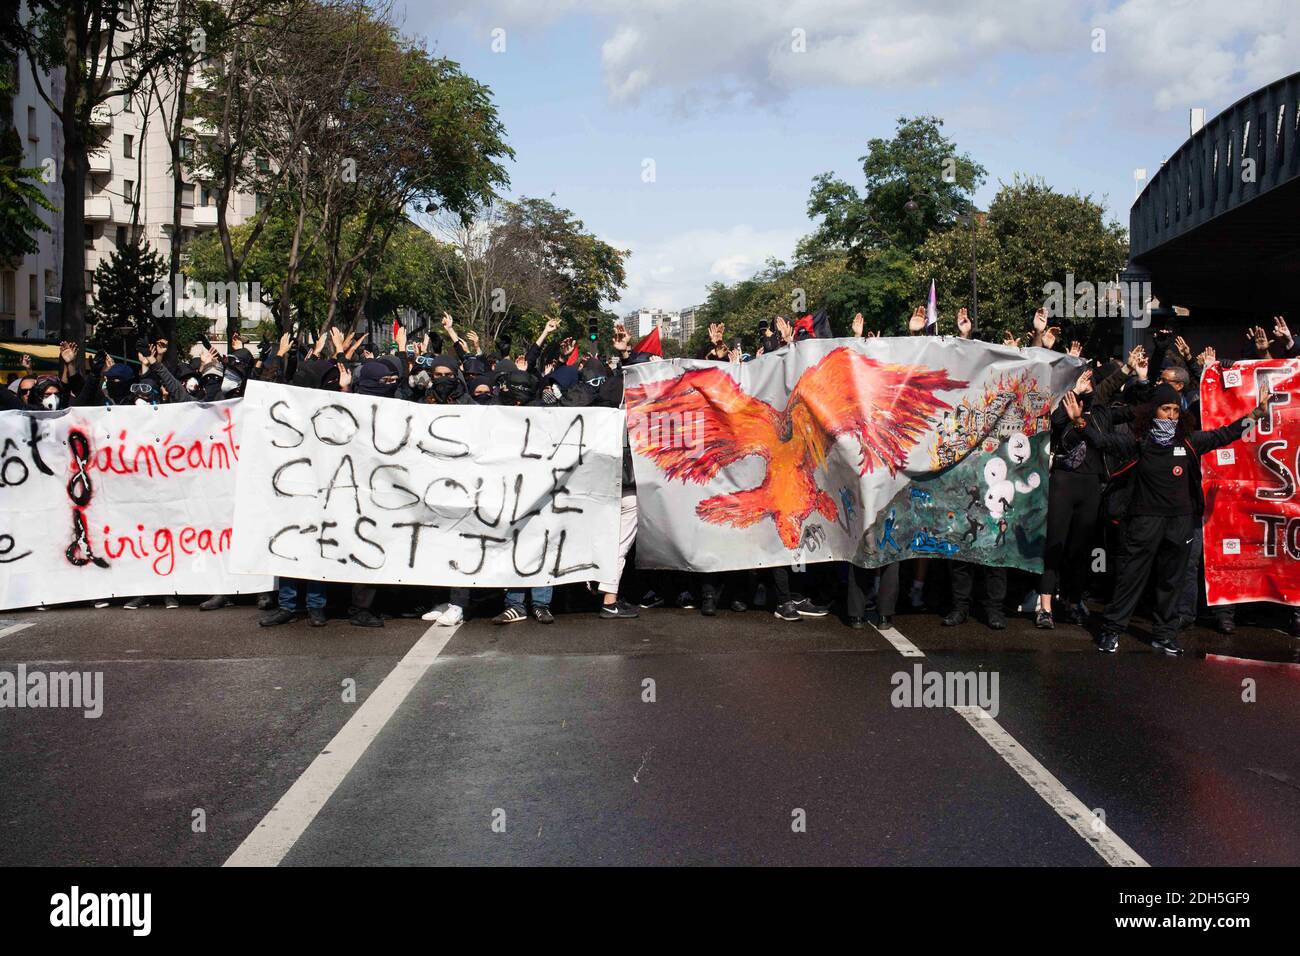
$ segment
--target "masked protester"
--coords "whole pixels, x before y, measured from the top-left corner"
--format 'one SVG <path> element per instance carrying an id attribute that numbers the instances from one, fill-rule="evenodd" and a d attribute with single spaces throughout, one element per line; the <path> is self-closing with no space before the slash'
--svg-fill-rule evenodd
<path id="1" fill-rule="evenodd" d="M 395 397 L 400 377 L 393 367 L 383 360 L 369 360 L 362 363 L 354 375 L 354 393 L 370 397 L 389 398 Z"/>
<path id="2" fill-rule="evenodd" d="M 1156 385 L 1150 403 L 1137 410 L 1131 432 L 1101 433 L 1095 421 L 1085 418 L 1081 403 L 1069 392 L 1062 401 L 1072 422 L 1081 428 L 1086 442 L 1102 451 L 1129 460 L 1133 473 L 1120 523 L 1123 545 L 1116 573 L 1115 592 L 1104 614 L 1105 626 L 1097 641 L 1099 650 L 1113 654 L 1149 579 L 1154 574 L 1156 591 L 1153 613 L 1154 649 L 1174 656 L 1184 653 L 1177 639 L 1176 605 L 1190 551 L 1194 517 L 1202 510 L 1199 456 L 1238 440 L 1252 419 L 1258 420 L 1268 413 L 1266 402 L 1260 404 L 1245 418 L 1211 431 L 1191 431 L 1181 416 L 1181 395 L 1169 383 Z"/>
<path id="3" fill-rule="evenodd" d="M 36 381 L 27 396 L 28 406 L 35 409 L 52 411 L 67 407 L 67 399 L 61 382 L 51 377 L 45 377 Z"/>
<path id="4" fill-rule="evenodd" d="M 495 376 L 487 375 L 480 375 L 468 378 L 467 386 L 470 397 L 473 402 L 480 405 L 489 405 L 496 404 L 496 394 L 494 390 Z"/>
<path id="5" fill-rule="evenodd" d="M 518 406 L 539 406 L 543 404 L 540 397 L 540 381 L 536 375 L 526 370 L 512 367 L 501 376 L 497 402 L 501 405 Z"/>
<path id="6" fill-rule="evenodd" d="M 452 356 L 441 354 L 433 357 L 433 363 L 429 370 L 429 385 L 424 398 L 427 403 L 436 404 L 469 404 L 473 401 L 468 394 L 465 384 L 458 371 L 458 363 Z"/>

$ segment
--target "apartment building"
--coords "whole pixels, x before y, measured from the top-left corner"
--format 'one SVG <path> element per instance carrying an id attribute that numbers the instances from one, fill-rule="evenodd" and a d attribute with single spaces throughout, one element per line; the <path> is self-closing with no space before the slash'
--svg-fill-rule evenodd
<path id="1" fill-rule="evenodd" d="M 119 94 L 94 110 L 91 124 L 104 143 L 89 156 L 89 171 L 85 186 L 85 281 L 89 299 L 96 267 L 139 234 L 166 259 L 171 253 L 174 188 L 167 119 L 154 92 L 145 88 L 130 96 Z M 39 236 L 40 251 L 18 263 L 0 263 L 0 337 L 45 339 L 57 336 L 61 311 L 59 298 L 63 252 L 61 214 L 41 211 L 53 232 Z M 49 195 L 56 206 L 62 207 L 62 138 L 59 122 L 37 90 L 24 57 L 14 71 L 16 89 L 11 105 L 0 110 L 0 124 L 14 125 L 23 136 L 27 166 L 48 166 L 52 171 Z M 217 228 L 216 194 L 192 169 L 184 169 L 181 198 L 181 243 Z M 227 218 L 234 226 L 254 214 L 259 200 L 255 195 L 238 193 L 232 197 Z M 215 133 L 199 120 L 185 120 L 190 135 L 181 142 L 181 157 L 191 155 L 200 137 Z M 210 337 L 217 340 L 225 337 L 224 309 L 218 302 L 198 306 L 211 317 Z M 267 314 L 262 304 L 244 301 L 239 308 L 246 324 L 253 324 Z M 47 77 L 47 90 L 57 102 L 62 90 L 62 69 Z M 204 80 L 197 70 L 191 82 L 200 87 Z M 170 102 L 170 91 L 162 90 L 163 102 Z"/>

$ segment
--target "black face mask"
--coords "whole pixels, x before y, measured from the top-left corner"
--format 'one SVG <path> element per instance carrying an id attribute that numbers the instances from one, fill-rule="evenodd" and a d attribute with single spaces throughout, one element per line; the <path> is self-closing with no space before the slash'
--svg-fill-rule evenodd
<path id="1" fill-rule="evenodd" d="M 205 401 L 212 402 L 220 401 L 222 397 L 221 387 L 224 376 L 220 374 L 207 374 L 202 377 L 201 382 L 203 390 L 203 398 Z"/>
<path id="2" fill-rule="evenodd" d="M 457 394 L 459 390 L 459 383 L 454 376 L 445 376 L 432 379 L 431 389 L 440 402 L 447 402 Z"/>
<path id="3" fill-rule="evenodd" d="M 492 404 L 494 397 L 491 390 L 476 394 L 472 397 L 474 402 L 481 405 L 487 405 Z"/>

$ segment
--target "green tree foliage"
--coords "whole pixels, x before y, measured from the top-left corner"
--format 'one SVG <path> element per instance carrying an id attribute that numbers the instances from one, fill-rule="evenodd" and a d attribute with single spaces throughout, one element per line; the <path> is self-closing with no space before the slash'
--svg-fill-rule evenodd
<path id="1" fill-rule="evenodd" d="M 931 234 L 951 228 L 960 217 L 973 209 L 971 197 L 986 177 L 986 170 L 941 133 L 942 120 L 932 116 L 899 119 L 892 139 L 872 138 L 866 154 L 860 158 L 865 179 L 865 194 L 828 172 L 815 177 L 808 205 L 809 218 L 820 220 L 815 231 L 800 244 L 798 258 L 805 260 L 840 252 L 847 254 L 851 268 L 858 268 L 873 251 L 889 248 L 913 253 Z"/>
<path id="2" fill-rule="evenodd" d="M 161 294 L 165 306 L 167 269 L 165 261 L 147 242 L 141 239 L 113 252 L 107 261 L 100 262 L 95 272 L 95 291 L 90 313 L 92 326 L 89 340 L 94 347 L 120 350 L 124 337 L 129 345 L 138 337 L 150 337 L 157 318 L 153 310 Z"/>
<path id="3" fill-rule="evenodd" d="M 57 209 L 46 197 L 40 183 L 41 170 L 22 167 L 23 154 L 20 140 L 16 130 L 10 126 L 0 137 L 0 262 L 9 262 L 39 251 L 38 233 L 51 231 L 33 207 L 39 207 L 53 212 Z M 0 88 L 0 97 L 5 94 Z"/>
<path id="4" fill-rule="evenodd" d="M 1103 207 L 1088 196 L 1058 193 L 1039 179 L 1018 176 L 999 190 L 986 215 L 976 216 L 975 253 L 979 292 L 978 321 L 986 336 L 999 339 L 1004 331 L 1019 335 L 1028 328 L 1033 312 L 1044 303 L 1048 282 L 1066 283 L 1067 274 L 1073 274 L 1076 282 L 1087 281 L 1101 285 L 1113 280 L 1126 263 L 1128 250 L 1125 230 L 1118 222 L 1105 220 Z M 927 285 L 931 276 L 936 280 L 941 312 L 949 317 L 970 301 L 971 235 L 965 227 L 934 234 L 918 251 L 915 269 L 917 284 Z M 1080 318 L 1064 330 L 1067 337 L 1084 338 L 1092 331 L 1090 320 Z"/>

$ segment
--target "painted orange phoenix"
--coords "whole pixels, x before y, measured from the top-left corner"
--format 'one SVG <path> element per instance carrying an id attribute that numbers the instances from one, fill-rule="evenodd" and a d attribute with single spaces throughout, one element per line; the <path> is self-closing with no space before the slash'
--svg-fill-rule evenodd
<path id="1" fill-rule="evenodd" d="M 656 462 L 667 478 L 706 484 L 726 466 L 756 454 L 768 462 L 764 480 L 757 488 L 706 498 L 696 506 L 696 515 L 708 522 L 744 528 L 771 517 L 786 548 L 799 547 L 802 524 L 814 509 L 833 522 L 839 513 L 832 497 L 819 487 L 814 475 L 841 434 L 857 439 L 860 451 L 859 474 L 866 474 L 878 466 L 896 474 L 938 410 L 951 408 L 934 392 L 966 388 L 968 382 L 950 379 L 944 371 L 878 362 L 848 347 L 833 349 L 799 378 L 783 412 L 744 392 L 723 368 L 691 369 L 676 378 L 629 387 L 625 394 L 631 444 L 637 453 Z M 680 430 L 637 426 L 658 421 L 683 422 Z"/>

